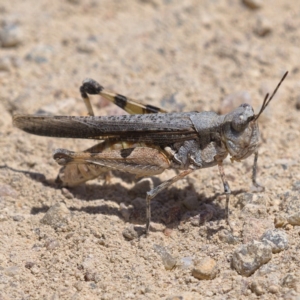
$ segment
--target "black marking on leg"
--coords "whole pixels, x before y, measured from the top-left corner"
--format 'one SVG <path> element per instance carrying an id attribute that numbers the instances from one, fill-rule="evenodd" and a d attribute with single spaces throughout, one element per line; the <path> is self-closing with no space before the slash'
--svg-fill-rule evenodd
<path id="1" fill-rule="evenodd" d="M 87 94 L 95 95 L 100 93 L 103 89 L 103 87 L 98 83 L 95 80 L 91 79 L 85 79 L 83 82 L 82 86 L 80 88 L 80 92 L 83 98 L 87 98 Z"/>
<path id="2" fill-rule="evenodd" d="M 127 98 L 125 96 L 118 94 L 114 97 L 114 103 L 121 108 L 124 109 L 124 107 L 126 107 L 127 102 Z"/>
<path id="3" fill-rule="evenodd" d="M 84 90 L 83 86 L 81 86 L 80 89 L 80 91 L 82 98 L 87 99 L 88 99 L 88 95 L 87 94 Z"/>
<path id="4" fill-rule="evenodd" d="M 126 158 L 133 152 L 134 148 L 128 148 L 126 149 L 122 149 L 120 152 L 120 153 L 122 157 L 122 158 Z"/>
<path id="5" fill-rule="evenodd" d="M 227 181 L 225 181 L 224 184 L 224 190 L 226 194 L 230 194 L 231 192 L 230 188 Z"/>
<path id="6" fill-rule="evenodd" d="M 155 106 L 149 105 L 145 105 L 145 112 L 148 113 L 157 113 L 161 111 L 160 108 L 159 108 Z"/>

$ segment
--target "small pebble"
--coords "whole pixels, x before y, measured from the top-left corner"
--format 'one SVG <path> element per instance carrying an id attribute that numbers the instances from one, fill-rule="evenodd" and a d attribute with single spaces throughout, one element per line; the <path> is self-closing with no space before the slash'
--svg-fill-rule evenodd
<path id="1" fill-rule="evenodd" d="M 171 228 L 167 228 L 167 227 L 163 229 L 163 232 L 165 236 L 170 237 L 172 235 L 173 231 L 173 229 Z"/>
<path id="2" fill-rule="evenodd" d="M 239 239 L 233 235 L 231 231 L 227 230 L 221 230 L 218 235 L 221 242 L 228 243 L 226 244 L 231 244 L 233 245 L 238 243 L 239 241 Z"/>
<path id="3" fill-rule="evenodd" d="M 14 217 L 13 215 L 13 220 L 17 222 L 20 222 L 24 220 L 25 219 L 24 216 L 19 215 L 15 215 Z"/>
<path id="4" fill-rule="evenodd" d="M 178 268 L 185 269 L 189 269 L 193 264 L 193 258 L 191 257 L 183 257 L 178 261 L 177 266 Z"/>
<path id="5" fill-rule="evenodd" d="M 217 268 L 217 264 L 215 260 L 209 257 L 206 257 L 197 263 L 194 267 L 192 271 L 192 275 L 196 278 L 202 280 L 210 280 L 215 278 L 217 274 L 218 270 Z"/>
<path id="6" fill-rule="evenodd" d="M 53 239 L 50 239 L 45 242 L 45 246 L 47 250 L 52 250 L 59 247 L 59 244 L 57 240 Z"/>
<path id="7" fill-rule="evenodd" d="M 263 37 L 271 33 L 272 29 L 272 25 L 271 22 L 264 17 L 259 17 L 257 20 L 256 25 L 254 31 L 258 36 Z"/>
<path id="8" fill-rule="evenodd" d="M 260 267 L 264 264 L 271 260 L 272 256 L 272 250 L 271 246 L 261 242 L 253 241 L 253 242 L 246 244 L 241 245 L 233 254 L 232 261 L 233 266 L 240 275 L 249 277 L 252 274 Z"/>
<path id="9" fill-rule="evenodd" d="M 23 39 L 23 35 L 22 31 L 19 26 L 15 25 L 5 25 L 0 32 L 0 43 L 2 47 L 13 47 L 17 46 L 22 43 Z"/>
<path id="10" fill-rule="evenodd" d="M 256 294 L 258 296 L 260 296 L 266 293 L 267 289 L 266 291 L 266 282 L 264 280 L 260 279 L 255 279 L 251 284 L 251 288 L 252 292 Z"/>
<path id="11" fill-rule="evenodd" d="M 51 207 L 40 221 L 40 222 L 44 224 L 49 225 L 55 229 L 66 225 L 70 216 L 71 215 L 69 210 L 64 203 L 57 203 Z"/>
<path id="12" fill-rule="evenodd" d="M 130 225 L 124 229 L 122 233 L 124 237 L 128 240 L 132 240 L 138 238 L 139 236 L 138 232 L 135 229 L 133 225 Z"/>
<path id="13" fill-rule="evenodd" d="M 262 242 L 267 242 L 272 248 L 272 252 L 274 253 L 278 253 L 288 248 L 288 238 L 287 234 L 283 231 L 281 230 L 275 229 L 273 230 L 267 230 L 263 235 L 261 239 Z"/>
<path id="14" fill-rule="evenodd" d="M 244 4 L 245 5 L 249 8 L 254 9 L 258 9 L 262 7 L 263 1 L 264 0 L 242 0 L 242 1 Z"/>
<path id="15" fill-rule="evenodd" d="M 288 216 L 287 219 L 288 223 L 294 226 L 299 226 L 300 224 L 300 211 L 298 212 L 297 212 L 293 214 Z"/>
<path id="16" fill-rule="evenodd" d="M 89 41 L 83 41 L 79 43 L 77 47 L 77 51 L 81 53 L 91 54 L 92 53 L 96 51 L 97 50 L 97 46 L 95 42 Z"/>
<path id="17" fill-rule="evenodd" d="M 277 285 L 270 285 L 268 289 L 269 292 L 273 294 L 275 294 L 279 293 L 280 289 L 281 288 Z"/>
<path id="18" fill-rule="evenodd" d="M 274 222 L 275 227 L 278 228 L 285 226 L 287 224 L 287 220 L 284 216 L 280 215 L 279 215 L 275 217 Z"/>
<path id="19" fill-rule="evenodd" d="M 162 259 L 163 264 L 166 270 L 170 270 L 174 268 L 177 262 L 177 259 L 173 257 L 170 253 L 165 247 L 155 244 L 153 246 L 154 251 L 160 255 Z"/>

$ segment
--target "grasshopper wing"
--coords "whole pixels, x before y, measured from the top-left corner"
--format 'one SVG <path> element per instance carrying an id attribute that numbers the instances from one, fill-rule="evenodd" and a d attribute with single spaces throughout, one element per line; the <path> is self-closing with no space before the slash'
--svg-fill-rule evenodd
<path id="1" fill-rule="evenodd" d="M 29 133 L 44 136 L 92 139 L 105 139 L 129 141 L 148 142 L 153 142 L 161 144 L 168 144 L 184 140 L 196 139 L 198 136 L 190 119 L 191 113 L 171 113 L 165 114 L 160 113 L 156 114 L 131 115 L 115 116 L 91 116 L 87 117 L 75 116 L 45 116 L 23 115 L 16 115 L 14 118 L 14 125 L 19 128 Z"/>

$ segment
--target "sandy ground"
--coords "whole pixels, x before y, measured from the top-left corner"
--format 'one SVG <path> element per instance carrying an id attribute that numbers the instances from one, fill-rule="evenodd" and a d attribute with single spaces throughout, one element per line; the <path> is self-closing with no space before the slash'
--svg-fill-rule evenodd
<path id="1" fill-rule="evenodd" d="M 256 299 L 300 299 L 300 261 L 299 256 L 300 234 L 300 149 L 299 119 L 300 115 L 299 47 L 300 39 L 300 7 L 296 1 L 272 0 L 240 1 L 225 0 L 205 1 L 194 0 L 178 1 L 167 0 L 121 1 L 73 0 L 66 1 L 0 0 L 1 45 L 0 52 L 1 111 L 0 128 L 0 299 Z M 252 194 L 251 183 L 252 157 L 240 163 L 225 161 L 225 169 L 233 194 L 231 198 L 231 217 L 234 233 L 229 233 L 224 217 L 225 198 L 217 168 L 200 170 L 178 182 L 155 198 L 152 204 L 153 218 L 150 236 L 135 238 L 145 224 L 145 195 L 147 182 L 138 184 L 132 176 L 116 173 L 110 178 L 100 178 L 72 189 L 62 189 L 53 182 L 60 168 L 51 156 L 56 147 L 79 151 L 94 145 L 93 141 L 41 137 L 27 134 L 12 126 L 12 115 L 17 113 L 32 114 L 39 112 L 58 115 L 84 115 L 86 111 L 78 89 L 85 77 L 93 78 L 109 89 L 170 111 L 195 111 L 212 110 L 224 114 L 244 102 L 250 103 L 257 113 L 266 92 L 272 92 L 287 69 L 290 74 L 267 110 L 260 119 L 261 139 L 258 180 L 265 188 L 264 192 Z M 93 104 L 97 115 L 123 114 L 122 110 L 98 97 L 93 97 Z M 261 237 L 268 229 L 279 234 L 278 242 L 283 246 L 277 251 L 262 242 Z M 196 212 L 206 216 L 206 223 L 199 225 L 188 217 Z M 156 184 L 174 176 L 175 172 L 170 170 L 154 178 Z M 258 264 L 249 275 L 247 262 Z M 239 261 L 247 264 L 238 269 L 233 263 Z M 247 248 L 239 257 L 241 247 Z"/>

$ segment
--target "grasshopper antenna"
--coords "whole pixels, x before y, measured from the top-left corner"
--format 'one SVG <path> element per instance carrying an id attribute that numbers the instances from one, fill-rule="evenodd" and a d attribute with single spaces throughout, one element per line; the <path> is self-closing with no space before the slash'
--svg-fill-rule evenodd
<path id="1" fill-rule="evenodd" d="M 256 121 L 266 108 L 269 104 L 278 90 L 282 83 L 285 79 L 288 74 L 288 71 L 287 71 L 282 78 L 275 89 L 269 99 L 269 94 L 266 94 L 266 95 L 263 102 L 262 106 L 258 114 L 254 117 L 254 121 Z"/>

